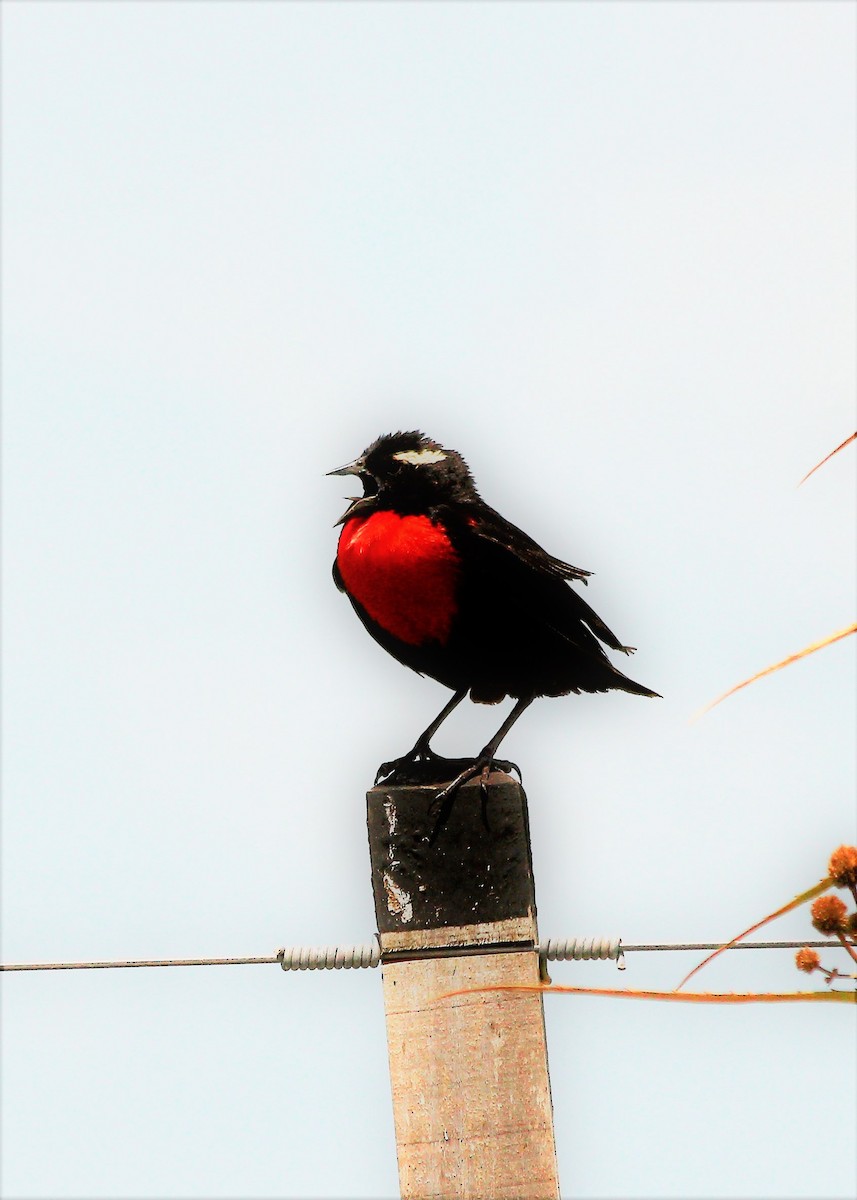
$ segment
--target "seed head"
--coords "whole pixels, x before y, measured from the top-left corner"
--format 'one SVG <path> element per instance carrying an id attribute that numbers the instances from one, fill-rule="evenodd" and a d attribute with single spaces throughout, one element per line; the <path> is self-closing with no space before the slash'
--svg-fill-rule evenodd
<path id="1" fill-rule="evenodd" d="M 824 895 L 817 898 L 812 905 L 811 909 L 812 923 L 816 930 L 826 936 L 833 936 L 844 930 L 847 914 L 846 905 L 836 896 Z"/>
<path id="2" fill-rule="evenodd" d="M 833 852 L 829 861 L 828 872 L 839 887 L 854 887 L 857 883 L 857 847 L 843 845 Z"/>
<path id="3" fill-rule="evenodd" d="M 816 951 L 808 947 L 804 947 L 796 953 L 796 965 L 798 969 L 809 974 L 820 966 L 820 958 Z"/>

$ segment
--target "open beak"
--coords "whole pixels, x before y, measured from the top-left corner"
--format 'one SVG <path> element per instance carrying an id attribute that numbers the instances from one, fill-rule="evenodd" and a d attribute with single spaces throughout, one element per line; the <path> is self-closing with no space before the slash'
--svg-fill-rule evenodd
<path id="1" fill-rule="evenodd" d="M 343 524 L 352 517 L 365 510 L 374 510 L 374 496 L 362 496 L 360 497 L 346 497 L 350 501 L 349 506 L 340 519 L 336 522 L 334 527 Z M 352 462 L 344 466 L 326 473 L 330 476 L 363 475 L 365 471 L 365 463 L 363 458 L 359 457 Z"/>

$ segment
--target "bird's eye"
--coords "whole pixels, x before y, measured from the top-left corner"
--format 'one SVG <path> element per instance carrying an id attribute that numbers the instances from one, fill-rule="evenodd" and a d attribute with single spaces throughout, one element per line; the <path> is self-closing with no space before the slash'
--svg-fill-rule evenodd
<path id="1" fill-rule="evenodd" d="M 377 495 L 379 490 L 377 480 L 371 475 L 363 472 L 360 476 L 364 491 L 364 498 L 371 497 Z"/>

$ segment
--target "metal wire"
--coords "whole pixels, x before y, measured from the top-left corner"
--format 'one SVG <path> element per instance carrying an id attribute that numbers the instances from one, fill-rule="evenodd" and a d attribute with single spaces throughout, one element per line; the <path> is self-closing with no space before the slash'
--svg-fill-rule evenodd
<path id="1" fill-rule="evenodd" d="M 272 956 L 69 962 L 0 964 L 0 971 L 68 970 L 155 967 L 182 967 L 236 965 L 279 964 L 285 971 L 369 968 L 378 966 L 381 960 L 379 945 L 376 939 L 369 943 L 354 945 L 281 948 Z M 619 938 L 570 938 L 566 939 L 548 939 L 538 946 L 539 953 L 548 960 L 573 960 L 614 959 L 622 966 L 622 955 L 627 952 L 694 951 L 719 949 L 724 943 L 623 944 Z M 843 949 L 839 942 L 827 941 L 783 941 L 741 942 L 728 948 L 736 950 L 820 948 Z"/>
<path id="2" fill-rule="evenodd" d="M 843 949 L 841 943 L 829 939 L 816 941 L 766 941 L 740 942 L 728 947 L 729 950 L 767 949 L 791 949 L 810 948 Z M 627 944 L 623 942 L 621 946 L 621 952 L 683 951 L 717 950 L 724 946 L 723 942 L 703 943 L 638 944 Z"/>
<path id="3" fill-rule="evenodd" d="M 275 955 L 262 957 L 200 958 L 160 960 L 89 961 L 80 962 L 31 963 L 4 964 L 0 965 L 0 971 L 66 970 L 152 967 L 179 967 L 233 965 L 273 964 L 279 962 L 279 957 Z"/>

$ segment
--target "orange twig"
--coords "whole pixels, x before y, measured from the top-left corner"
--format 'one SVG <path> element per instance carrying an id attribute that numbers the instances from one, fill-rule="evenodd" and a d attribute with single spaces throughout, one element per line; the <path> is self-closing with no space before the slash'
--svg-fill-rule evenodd
<path id="1" fill-rule="evenodd" d="M 682 988 L 690 978 L 724 951 L 730 948 L 747 936 L 771 921 L 801 905 L 830 889 L 834 884 L 834 880 L 828 876 L 806 891 L 793 898 L 790 902 L 776 910 L 737 935 L 730 941 L 711 953 L 688 973 L 677 986 L 676 991 Z"/>
<path id="2" fill-rule="evenodd" d="M 692 722 L 700 718 L 725 699 L 754 682 L 787 666 L 794 662 L 838 641 L 857 631 L 857 621 L 855 623 L 821 640 L 806 647 L 800 651 L 758 672 L 749 678 L 735 685 L 696 713 L 691 719 Z"/>
<path id="3" fill-rule="evenodd" d="M 438 1001 L 460 996 L 488 992 L 515 992 L 548 994 L 555 993 L 638 999 L 650 999 L 681 1002 L 737 1004 L 757 1002 L 778 1003 L 807 1001 L 857 1003 L 857 991 L 828 990 L 813 992 L 767 993 L 686 993 L 631 989 L 612 989 L 543 984 L 523 985 L 504 984 L 452 991 L 436 997 Z"/>
<path id="4" fill-rule="evenodd" d="M 857 953 L 856 953 L 852 943 L 848 940 L 844 934 L 840 930 L 837 934 L 838 939 L 849 955 L 857 963 Z"/>
<path id="5" fill-rule="evenodd" d="M 809 471 L 801 480 L 797 486 L 799 487 L 813 474 L 836 454 L 857 438 L 857 431 L 847 438 Z"/>

